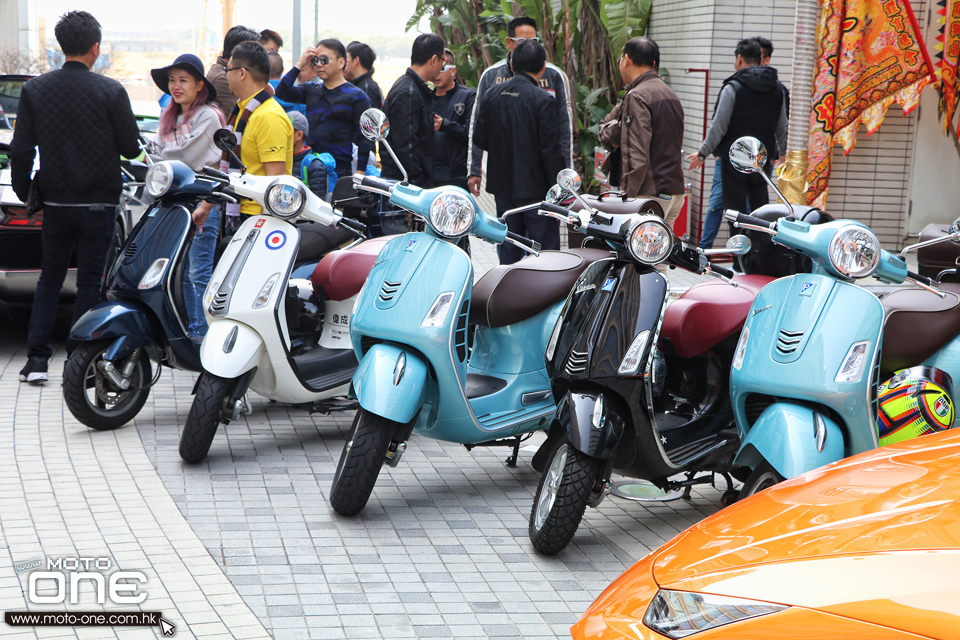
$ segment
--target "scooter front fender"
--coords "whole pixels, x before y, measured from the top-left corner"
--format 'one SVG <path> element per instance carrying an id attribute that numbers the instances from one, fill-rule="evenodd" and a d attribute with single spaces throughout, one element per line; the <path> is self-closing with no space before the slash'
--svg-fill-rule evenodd
<path id="1" fill-rule="evenodd" d="M 231 320 L 218 320 L 211 323 L 201 345 L 200 356 L 204 370 L 218 377 L 229 379 L 237 378 L 259 364 L 264 344 L 262 337 L 253 329 L 247 325 Z"/>
<path id="2" fill-rule="evenodd" d="M 586 392 L 568 391 L 558 403 L 556 418 L 572 446 L 588 456 L 599 459 L 608 459 L 613 456 L 623 435 L 626 422 L 617 409 L 601 392 Z"/>
<path id="3" fill-rule="evenodd" d="M 844 439 L 842 429 L 824 413 L 806 406 L 792 403 L 779 402 L 771 405 L 763 412 L 746 435 L 734 464 L 754 468 L 763 460 L 768 461 L 780 475 L 788 479 L 822 466 L 844 458 Z"/>
<path id="4" fill-rule="evenodd" d="M 424 402 L 428 368 L 426 362 L 419 354 L 396 345 L 381 343 L 371 347 L 364 356 L 353 377 L 353 389 L 361 407 L 369 412 L 401 424 L 407 424 L 413 419 Z"/>
<path id="5" fill-rule="evenodd" d="M 133 303 L 126 301 L 111 301 L 99 304 L 84 313 L 71 330 L 70 338 L 79 342 L 125 337 L 132 346 L 145 346 L 150 343 L 161 344 L 163 333 L 155 316 L 150 312 Z"/>

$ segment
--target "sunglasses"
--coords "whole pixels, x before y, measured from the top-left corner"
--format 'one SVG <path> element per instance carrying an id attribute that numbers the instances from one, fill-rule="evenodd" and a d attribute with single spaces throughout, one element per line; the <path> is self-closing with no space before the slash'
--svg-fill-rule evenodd
<path id="1" fill-rule="evenodd" d="M 236 67 L 229 67 L 225 68 L 225 73 L 227 72 L 244 69 L 243 70 L 247 68 L 240 66 Z"/>
<path id="2" fill-rule="evenodd" d="M 527 38 L 507 37 L 507 40 L 511 40 L 516 43 L 521 43 L 519 42 L 527 41 L 540 42 L 540 37 Z"/>
<path id="3" fill-rule="evenodd" d="M 441 70 L 441 72 L 445 72 L 456 69 L 456 65 L 452 64 L 445 64 Z"/>
<path id="4" fill-rule="evenodd" d="M 331 62 L 331 58 L 326 55 L 322 55 L 314 58 L 313 63 L 316 66 L 325 66 Z"/>

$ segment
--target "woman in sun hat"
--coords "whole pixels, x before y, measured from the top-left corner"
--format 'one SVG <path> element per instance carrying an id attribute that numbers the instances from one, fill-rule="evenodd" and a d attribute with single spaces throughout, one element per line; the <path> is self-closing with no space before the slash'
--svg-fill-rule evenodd
<path id="1" fill-rule="evenodd" d="M 203 63 L 194 54 L 183 54 L 176 58 L 172 65 L 151 71 L 152 78 L 158 87 L 172 98 L 161 114 L 156 145 L 163 160 L 181 160 L 197 173 L 205 166 L 219 168 L 221 154 L 214 144 L 214 133 L 224 125 L 225 119 L 215 102 L 217 90 L 205 77 Z M 189 318 L 188 335 L 196 340 L 202 338 L 207 328 L 202 308 L 202 296 L 211 276 L 216 245 L 219 233 L 220 208 L 202 201 L 192 214 L 198 228 L 189 252 L 184 281 L 184 296 Z"/>

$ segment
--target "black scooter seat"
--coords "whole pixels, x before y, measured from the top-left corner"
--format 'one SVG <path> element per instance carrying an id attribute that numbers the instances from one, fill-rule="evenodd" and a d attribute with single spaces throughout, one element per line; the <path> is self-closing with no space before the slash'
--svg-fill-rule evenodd
<path id="1" fill-rule="evenodd" d="M 886 317 L 883 333 L 881 356 L 881 373 L 885 376 L 898 370 L 918 365 L 934 354 L 960 333 L 960 283 L 941 283 L 940 290 L 947 295 L 943 298 L 918 288 L 895 291 L 881 299 Z"/>
<path id="2" fill-rule="evenodd" d="M 308 388 L 317 391 L 327 390 L 346 383 L 350 380 L 358 364 L 353 349 L 330 349 L 318 346 L 307 352 L 291 358 L 292 363 L 300 378 Z"/>
<path id="3" fill-rule="evenodd" d="M 613 257 L 611 252 L 597 249 L 571 249 L 560 251 L 544 251 L 538 256 L 530 256 L 514 264 L 495 267 L 485 274 L 474 286 L 470 311 L 470 323 L 493 328 L 510 325 L 532 317 L 545 310 L 555 303 L 565 298 L 581 273 L 594 261 Z"/>

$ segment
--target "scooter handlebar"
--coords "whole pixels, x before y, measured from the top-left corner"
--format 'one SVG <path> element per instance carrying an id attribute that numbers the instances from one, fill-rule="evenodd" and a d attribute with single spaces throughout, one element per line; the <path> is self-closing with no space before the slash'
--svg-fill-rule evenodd
<path id="1" fill-rule="evenodd" d="M 731 269 L 710 263 L 709 268 L 712 272 L 725 277 L 725 278 L 732 279 L 736 273 Z"/>
<path id="2" fill-rule="evenodd" d="M 384 179 L 379 177 L 366 175 L 354 174 L 353 179 L 354 187 L 360 189 L 380 194 L 389 197 L 393 188 L 397 183 L 397 181 Z"/>
<path id="3" fill-rule="evenodd" d="M 757 228 L 768 232 L 776 230 L 776 222 L 767 221 L 750 215 L 737 212 L 738 211 L 727 209 L 724 214 L 725 219 L 735 225 L 740 227 Z"/>
<path id="4" fill-rule="evenodd" d="M 535 255 L 538 255 L 541 250 L 541 245 L 535 241 L 510 231 L 507 231 L 506 240 L 512 244 L 518 246 L 526 251 Z"/>
<path id="5" fill-rule="evenodd" d="M 366 237 L 367 229 L 366 225 L 354 219 L 344 217 L 339 220 L 338 225 L 346 228 L 362 237 Z"/>

